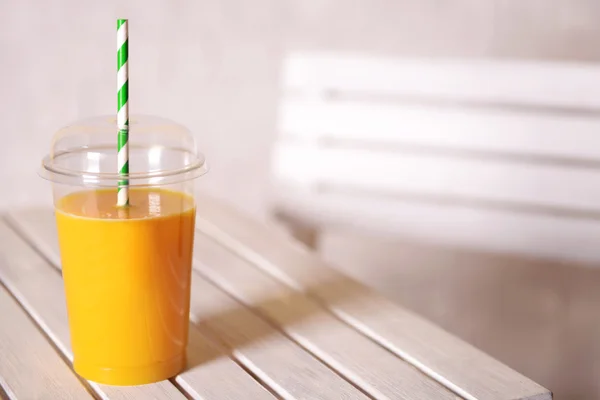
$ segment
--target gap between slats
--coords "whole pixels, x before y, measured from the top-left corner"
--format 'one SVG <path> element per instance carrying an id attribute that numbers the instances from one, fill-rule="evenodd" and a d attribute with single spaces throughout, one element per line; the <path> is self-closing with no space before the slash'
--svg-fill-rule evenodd
<path id="1" fill-rule="evenodd" d="M 0 279 L 0 302 L 5 302 L 2 306 L 7 313 L 2 315 L 3 319 L 6 324 L 4 328 L 0 328 L 0 336 L 4 336 L 5 341 L 1 345 L 13 344 L 9 349 L 5 348 L 0 364 L 5 364 L 5 368 L 0 367 L 8 375 L 0 375 L 0 395 L 5 394 L 6 398 L 17 399 L 26 392 L 37 397 L 42 392 L 48 395 L 53 394 L 54 396 L 63 395 L 67 398 L 74 399 L 87 395 L 86 398 L 94 398 L 93 392 L 87 382 L 83 381 L 72 369 L 69 363 L 46 335 L 26 311 L 4 283 Z M 18 354 L 14 354 L 15 345 L 23 351 Z M 15 326 L 20 328 L 18 332 L 14 332 Z M 24 360 L 30 361 L 25 366 Z M 54 367 L 49 368 L 48 363 Z M 37 372 L 35 376 L 30 374 Z"/>
<path id="2" fill-rule="evenodd" d="M 256 266 L 259 266 L 260 270 L 265 272 L 291 287 L 295 290 L 298 290 L 297 283 L 289 280 L 287 276 L 282 275 L 270 268 L 265 270 L 262 265 L 257 264 L 257 260 L 261 258 L 251 251 L 247 253 L 246 249 L 240 251 L 240 249 L 234 238 L 230 237 L 224 232 L 209 223 L 203 223 L 197 230 L 212 238 L 216 241 Z M 407 357 L 405 353 L 386 345 L 379 340 L 373 338 L 371 335 L 365 334 L 367 338 L 372 340 L 376 344 L 391 352 L 403 360 L 414 366 L 425 375 L 430 377 L 461 397 L 467 400 L 479 400 L 463 389 L 440 375 L 432 369 L 423 366 L 410 357 Z M 334 315 L 351 327 L 358 328 L 354 323 L 343 315 L 333 310 L 331 310 Z M 317 299 L 317 302 L 329 310 L 328 306 Z M 356 329 L 363 335 L 365 330 Z M 310 292 L 306 293 L 310 296 Z"/>
<path id="3" fill-rule="evenodd" d="M 310 254 L 301 246 L 292 244 L 288 238 L 273 230 L 269 230 L 259 223 L 254 222 L 227 206 L 207 197 L 202 197 L 198 199 L 199 208 L 204 212 L 198 215 L 198 229 L 246 259 L 263 271 L 298 291 L 303 292 L 327 308 L 341 319 L 377 343 L 406 360 L 426 374 L 462 396 L 471 400 L 483 398 L 504 400 L 523 399 L 551 399 L 550 392 L 478 350 L 452 336 L 419 317 L 395 305 L 348 278 L 341 275 Z M 332 286 L 322 286 L 328 282 L 340 282 L 344 284 Z M 427 337 L 428 345 L 422 342 Z M 340 300 L 340 293 L 346 295 Z"/>
<path id="4" fill-rule="evenodd" d="M 342 375 L 359 386 L 368 394 L 377 399 L 450 398 L 454 399 L 458 397 L 411 365 L 369 340 L 307 297 L 294 291 L 253 267 L 244 260 L 200 232 L 197 232 L 195 243 L 196 270 L 216 285 L 247 306 L 287 335 L 294 341 Z"/>
<path id="5" fill-rule="evenodd" d="M 329 369 L 299 346 L 297 342 L 281 332 L 244 305 L 228 295 L 211 281 L 194 270 L 192 297 L 191 318 L 195 325 L 213 339 L 223 344 L 230 354 L 269 385 L 278 395 L 287 400 L 315 396 L 332 400 L 346 396 L 353 398 L 372 398 L 361 389 Z M 205 314 L 211 309 L 205 305 L 208 299 L 213 302 L 217 302 L 223 307 L 227 309 L 215 316 Z"/>

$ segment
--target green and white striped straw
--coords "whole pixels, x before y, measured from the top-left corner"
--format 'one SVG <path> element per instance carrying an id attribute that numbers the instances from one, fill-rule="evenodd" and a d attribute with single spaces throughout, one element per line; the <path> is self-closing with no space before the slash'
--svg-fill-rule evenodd
<path id="1" fill-rule="evenodd" d="M 129 203 L 129 180 L 127 179 L 129 172 L 129 148 L 128 143 L 129 127 L 128 88 L 128 19 L 117 19 L 117 79 L 118 103 L 117 114 L 118 136 L 118 154 L 117 158 L 118 162 L 118 171 L 123 179 L 119 180 L 118 187 L 117 206 L 127 206 Z"/>

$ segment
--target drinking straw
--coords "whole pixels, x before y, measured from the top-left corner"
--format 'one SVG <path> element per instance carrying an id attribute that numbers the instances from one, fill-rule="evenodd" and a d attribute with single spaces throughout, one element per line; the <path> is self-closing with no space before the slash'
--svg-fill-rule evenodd
<path id="1" fill-rule="evenodd" d="M 128 90 L 128 19 L 117 19 L 117 91 L 118 103 L 117 112 L 118 140 L 117 151 L 118 171 L 122 178 L 118 183 L 117 206 L 127 206 L 129 203 L 129 182 L 128 178 L 129 170 L 129 149 L 128 145 L 129 127 Z"/>

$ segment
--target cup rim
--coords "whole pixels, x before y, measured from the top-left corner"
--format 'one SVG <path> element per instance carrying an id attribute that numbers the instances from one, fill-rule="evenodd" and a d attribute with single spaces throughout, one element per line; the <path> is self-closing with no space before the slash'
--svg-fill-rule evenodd
<path id="1" fill-rule="evenodd" d="M 125 179 L 129 181 L 128 186 L 150 186 L 176 183 L 200 177 L 208 172 L 208 167 L 205 158 L 202 154 L 190 152 L 188 149 L 164 146 L 150 146 L 134 145 L 130 148 L 159 148 L 187 152 L 195 157 L 193 161 L 180 168 L 172 169 L 151 170 L 147 172 L 137 172 L 126 174 L 120 174 L 116 172 L 92 172 L 59 167 L 53 160 L 63 155 L 79 152 L 90 152 L 96 149 L 101 150 L 108 149 L 109 145 L 87 146 L 88 145 L 65 149 L 53 154 L 47 154 L 42 160 L 38 175 L 42 178 L 55 183 L 62 183 L 80 186 L 114 186 L 118 182 Z"/>

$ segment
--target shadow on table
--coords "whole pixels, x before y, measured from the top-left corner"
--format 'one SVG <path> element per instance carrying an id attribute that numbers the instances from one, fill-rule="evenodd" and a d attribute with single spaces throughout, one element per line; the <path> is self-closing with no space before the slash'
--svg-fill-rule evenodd
<path id="1" fill-rule="evenodd" d="M 218 287 L 235 300 L 235 306 L 223 312 L 207 315 L 200 315 L 191 311 L 190 338 L 190 345 L 187 353 L 194 353 L 188 359 L 188 369 L 192 369 L 219 356 L 217 351 L 204 350 L 207 346 L 202 343 L 204 336 L 221 351 L 236 359 L 236 352 L 242 352 L 259 343 L 270 336 L 281 334 L 289 338 L 292 342 L 297 343 L 286 331 L 293 326 L 321 316 L 332 317 L 331 313 L 305 294 L 280 285 L 282 289 L 278 296 L 269 297 L 251 304 L 243 304 L 231 291 Z M 329 293 L 328 299 L 338 302 L 351 300 L 356 301 L 364 294 L 359 291 L 360 285 L 349 285 L 350 279 L 344 277 L 339 280 L 325 282 L 311 289 L 321 293 L 325 292 Z M 194 273 L 206 278 L 201 271 L 195 270 Z M 197 351 L 207 351 L 207 354 L 197 355 Z M 216 286 L 220 286 L 212 282 Z"/>

